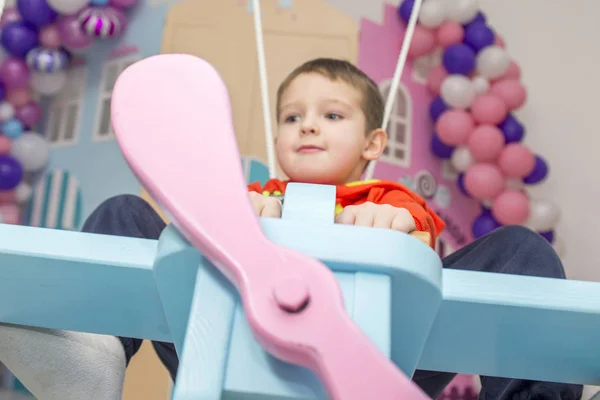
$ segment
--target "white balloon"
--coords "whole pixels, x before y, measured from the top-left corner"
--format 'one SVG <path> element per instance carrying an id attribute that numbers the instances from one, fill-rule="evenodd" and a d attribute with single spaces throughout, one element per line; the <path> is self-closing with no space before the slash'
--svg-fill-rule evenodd
<path id="1" fill-rule="evenodd" d="M 530 200 L 530 212 L 529 217 L 526 223 L 526 226 L 533 230 L 540 232 L 547 232 L 553 230 L 556 226 L 560 218 L 560 210 L 555 204 L 547 200 Z"/>
<path id="2" fill-rule="evenodd" d="M 520 190 L 524 188 L 524 184 L 523 184 L 522 180 L 516 179 L 507 179 L 505 183 L 506 188 L 518 190 Z"/>
<path id="3" fill-rule="evenodd" d="M 429 28 L 436 28 L 443 23 L 446 17 L 445 2 L 442 0 L 427 0 L 422 4 L 419 16 L 419 21 L 424 27 Z"/>
<path id="4" fill-rule="evenodd" d="M 446 0 L 446 16 L 451 20 L 456 21 L 462 24 L 465 24 L 473 20 L 476 16 L 479 10 L 478 1 L 476 0 Z"/>
<path id="5" fill-rule="evenodd" d="M 470 79 L 463 75 L 453 74 L 445 78 L 440 89 L 440 94 L 445 103 L 455 108 L 462 109 L 468 108 L 474 100 L 476 95 L 474 86 Z"/>
<path id="6" fill-rule="evenodd" d="M 461 146 L 456 148 L 453 152 L 451 157 L 451 161 L 452 165 L 456 171 L 460 172 L 464 172 L 474 163 L 474 159 L 470 152 L 468 148 L 464 146 Z"/>
<path id="7" fill-rule="evenodd" d="M 29 172 L 37 171 L 46 166 L 49 158 L 49 142 L 41 135 L 34 132 L 25 132 L 13 141 L 11 154 L 21 163 L 24 171 Z"/>
<path id="8" fill-rule="evenodd" d="M 33 72 L 31 76 L 31 81 L 30 83 L 33 90 L 43 95 L 51 96 L 56 94 L 62 90 L 66 84 L 67 76 L 65 71 L 58 71 L 56 72 L 47 73 L 41 72 Z"/>
<path id="9" fill-rule="evenodd" d="M 480 95 L 488 92 L 490 86 L 489 82 L 485 77 L 481 76 L 477 76 L 472 79 L 473 86 L 476 94 L 476 95 Z"/>
<path id="10" fill-rule="evenodd" d="M 82 9 L 88 4 L 88 0 L 48 0 L 47 2 L 50 7 L 60 14 L 64 14 L 68 15 L 73 14 Z"/>
<path id="11" fill-rule="evenodd" d="M 5 121 L 13 118 L 15 114 L 15 109 L 9 102 L 5 101 L 0 103 L 0 120 Z"/>
<path id="12" fill-rule="evenodd" d="M 18 185 L 15 189 L 15 199 L 17 203 L 21 204 L 25 203 L 30 199 L 32 195 L 32 190 L 33 192 L 31 185 L 26 182 L 22 182 L 18 184 Z"/>
<path id="13" fill-rule="evenodd" d="M 495 79 L 504 75 L 510 66 L 510 58 L 508 54 L 505 50 L 498 46 L 492 45 L 494 46 L 489 46 L 481 50 L 476 57 L 476 69 L 479 74 L 489 79 Z"/>

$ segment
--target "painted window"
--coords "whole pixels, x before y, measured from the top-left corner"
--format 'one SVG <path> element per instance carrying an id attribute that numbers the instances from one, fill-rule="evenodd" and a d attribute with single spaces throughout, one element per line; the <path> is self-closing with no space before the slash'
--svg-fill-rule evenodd
<path id="1" fill-rule="evenodd" d="M 111 106 L 112 92 L 115 84 L 118 77 L 127 67 L 141 59 L 140 54 L 135 54 L 113 59 L 105 63 L 102 74 L 101 83 L 98 89 L 98 101 L 93 139 L 96 141 L 113 140 L 115 136 L 112 127 L 111 118 Z"/>
<path id="2" fill-rule="evenodd" d="M 411 155 L 411 111 L 412 107 L 410 94 L 401 83 L 398 88 L 394 104 L 387 127 L 388 139 L 388 143 L 380 160 L 406 168 L 410 167 Z M 385 81 L 380 86 L 381 92 L 386 102 L 390 87 L 391 81 Z"/>
<path id="3" fill-rule="evenodd" d="M 57 169 L 48 171 L 46 175 L 34 186 L 32 197 L 25 211 L 25 225 L 45 228 L 67 230 L 75 230 L 79 229 L 82 222 L 82 195 L 79 181 L 69 172 Z"/>
<path id="4" fill-rule="evenodd" d="M 66 70 L 67 80 L 65 86 L 61 92 L 54 96 L 49 106 L 48 117 L 46 124 L 46 130 L 48 139 L 53 146 L 64 146 L 76 144 L 79 133 L 86 86 L 87 69 L 84 65 Z"/>
<path id="5" fill-rule="evenodd" d="M 412 77 L 414 81 L 423 85 L 427 85 L 427 78 L 430 71 L 441 64 L 442 53 L 440 48 L 437 48 L 436 50 L 424 56 L 418 58 L 414 60 L 412 71 Z"/>

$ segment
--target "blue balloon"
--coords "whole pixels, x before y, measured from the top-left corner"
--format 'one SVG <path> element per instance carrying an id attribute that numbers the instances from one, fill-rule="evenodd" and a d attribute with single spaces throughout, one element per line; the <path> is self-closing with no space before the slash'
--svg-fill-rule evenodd
<path id="1" fill-rule="evenodd" d="M 29 51 L 39 46 L 38 32 L 33 24 L 21 21 L 16 21 L 6 24 L 2 29 L 0 40 L 6 51 L 12 55 L 19 58 L 25 58 Z"/>
<path id="2" fill-rule="evenodd" d="M 401 19 L 406 23 L 408 23 L 411 14 L 413 9 L 414 4 L 414 0 L 404 0 L 398 9 L 398 14 Z"/>
<path id="3" fill-rule="evenodd" d="M 472 234 L 476 239 L 486 235 L 498 228 L 501 227 L 501 224 L 497 222 L 491 214 L 491 213 L 485 211 L 477 217 L 474 221 L 472 225 Z"/>
<path id="4" fill-rule="evenodd" d="M 470 197 L 472 197 L 471 196 L 466 189 L 464 182 L 464 173 L 460 173 L 458 176 L 457 180 L 457 184 L 459 189 L 465 196 Z"/>
<path id="5" fill-rule="evenodd" d="M 490 45 L 494 44 L 495 40 L 495 35 L 490 27 L 483 23 L 479 23 L 470 25 L 465 31 L 465 35 L 464 42 L 477 52 Z"/>
<path id="6" fill-rule="evenodd" d="M 464 44 L 456 44 L 448 47 L 444 52 L 442 61 L 445 69 L 450 74 L 459 74 L 468 75 L 475 69 L 476 61 L 476 55 L 473 49 Z"/>
<path id="7" fill-rule="evenodd" d="M 444 159 L 449 159 L 454 151 L 454 147 L 447 145 L 441 141 L 436 133 L 434 132 L 432 137 L 431 144 L 431 149 L 434 154 L 438 157 Z"/>
<path id="8" fill-rule="evenodd" d="M 49 24 L 55 21 L 59 14 L 51 8 L 47 3 L 46 0 L 17 0 L 17 8 L 22 19 L 37 26 L 41 26 Z"/>
<path id="9" fill-rule="evenodd" d="M 23 169 L 20 163 L 13 157 L 9 155 L 0 156 L 0 190 L 11 190 L 15 188 L 21 181 L 23 177 Z"/>
<path id="10" fill-rule="evenodd" d="M 548 166 L 544 159 L 537 155 L 535 157 L 535 164 L 534 168 L 530 174 L 523 179 L 524 184 L 535 184 L 540 182 L 546 178 L 548 174 Z"/>
<path id="11" fill-rule="evenodd" d="M 555 238 L 555 234 L 554 231 L 549 231 L 545 232 L 538 232 L 541 236 L 545 238 L 548 242 L 552 244 L 553 243 Z"/>
<path id="12" fill-rule="evenodd" d="M 23 132 L 24 128 L 22 123 L 18 119 L 14 118 L 6 121 L 2 124 L 1 129 L 3 134 L 9 138 L 14 139 L 20 136 Z"/>
<path id="13" fill-rule="evenodd" d="M 431 102 L 429 110 L 430 116 L 433 122 L 436 122 L 443 112 L 444 113 L 447 109 L 448 111 L 448 106 L 444 103 L 443 99 L 439 96 L 438 96 Z"/>
<path id="14" fill-rule="evenodd" d="M 510 114 L 509 113 L 505 120 L 498 125 L 498 126 L 502 131 L 504 135 L 506 144 L 520 142 L 523 138 L 525 134 L 525 128 L 515 117 Z"/>
<path id="15" fill-rule="evenodd" d="M 465 30 L 472 26 L 476 24 L 483 23 L 485 24 L 487 20 L 487 19 L 483 13 L 482 12 L 478 12 L 478 14 L 470 21 L 468 23 L 463 25 L 463 26 Z"/>

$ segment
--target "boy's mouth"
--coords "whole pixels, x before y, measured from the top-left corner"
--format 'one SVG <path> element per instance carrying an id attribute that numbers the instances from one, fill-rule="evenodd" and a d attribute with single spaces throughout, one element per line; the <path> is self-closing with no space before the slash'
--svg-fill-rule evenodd
<path id="1" fill-rule="evenodd" d="M 313 145 L 303 145 L 298 148 L 297 152 L 305 154 L 316 153 L 324 150 L 323 148 Z"/>

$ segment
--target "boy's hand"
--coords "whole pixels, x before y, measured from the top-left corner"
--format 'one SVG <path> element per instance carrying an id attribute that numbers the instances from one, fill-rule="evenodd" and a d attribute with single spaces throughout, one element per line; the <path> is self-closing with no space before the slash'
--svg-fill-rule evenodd
<path id="1" fill-rule="evenodd" d="M 370 202 L 355 206 L 346 206 L 343 210 L 335 219 L 336 223 L 353 225 L 380 228 L 385 228 L 392 229 L 406 233 L 413 232 L 416 228 L 413 217 L 407 209 L 394 207 L 386 204 L 380 205 Z"/>
<path id="2" fill-rule="evenodd" d="M 258 192 L 250 191 L 249 196 L 253 207 L 255 211 L 255 215 L 262 217 L 281 218 L 281 202 L 276 198 L 265 196 Z"/>

